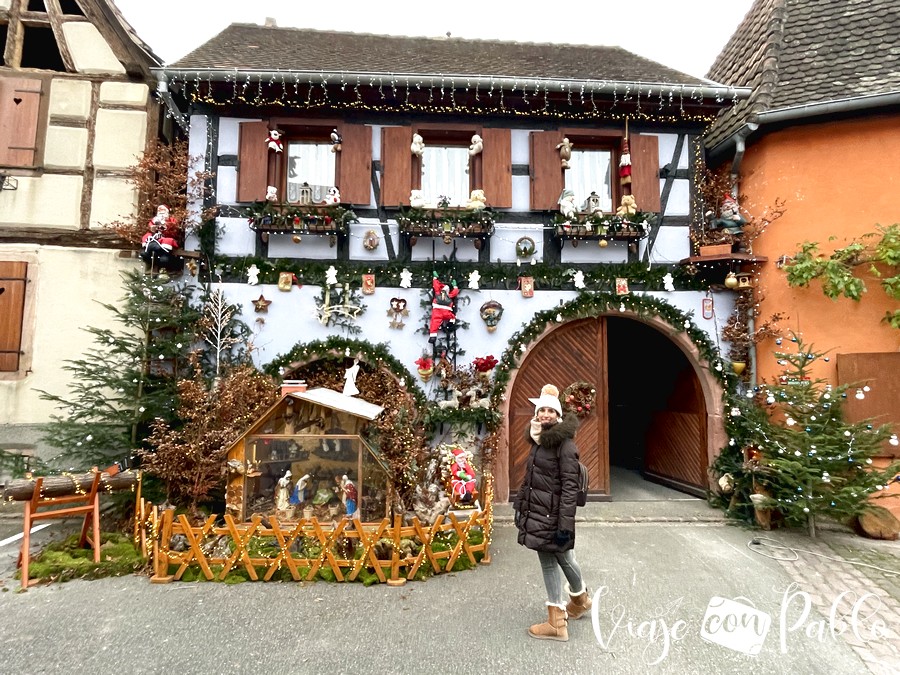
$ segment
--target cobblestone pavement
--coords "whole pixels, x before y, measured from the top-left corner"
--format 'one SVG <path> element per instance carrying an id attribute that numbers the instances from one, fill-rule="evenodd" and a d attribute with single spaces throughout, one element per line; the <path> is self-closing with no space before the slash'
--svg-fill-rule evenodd
<path id="1" fill-rule="evenodd" d="M 798 594 L 790 601 L 796 611 L 800 612 L 807 598 L 824 620 L 817 628 L 832 636 L 836 633 L 853 648 L 874 675 L 900 675 L 900 542 L 868 540 L 848 532 L 827 530 L 814 539 L 795 531 L 760 532 L 756 537 L 757 544 L 749 547 L 757 553 L 775 558 L 797 584 Z"/>

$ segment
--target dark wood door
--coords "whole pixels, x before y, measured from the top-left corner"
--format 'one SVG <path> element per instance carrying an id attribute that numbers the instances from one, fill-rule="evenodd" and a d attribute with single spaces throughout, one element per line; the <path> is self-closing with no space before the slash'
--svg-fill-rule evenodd
<path id="1" fill-rule="evenodd" d="M 591 493 L 598 495 L 609 495 L 608 392 L 606 365 L 606 320 L 602 317 L 573 321 L 559 327 L 534 346 L 524 357 L 514 384 L 509 407 L 510 450 L 509 457 L 511 499 L 524 479 L 526 464 L 531 445 L 527 437 L 529 423 L 534 414 L 534 405 L 527 399 L 537 397 L 543 385 L 550 383 L 555 385 L 562 391 L 571 384 L 581 381 L 590 383 L 596 390 L 595 413 L 583 420 L 577 434 L 576 439 L 582 462 L 588 467 Z"/>

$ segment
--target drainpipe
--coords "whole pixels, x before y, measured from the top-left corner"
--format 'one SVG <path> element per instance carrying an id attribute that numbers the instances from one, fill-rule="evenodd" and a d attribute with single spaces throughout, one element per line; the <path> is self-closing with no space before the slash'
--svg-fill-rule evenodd
<path id="1" fill-rule="evenodd" d="M 735 152 L 731 169 L 731 186 L 732 196 L 737 200 L 739 196 L 739 186 L 740 170 L 746 147 L 746 138 L 760 127 L 757 123 L 748 122 L 739 129 L 734 136 Z M 756 344 L 751 342 L 748 351 L 748 366 L 750 370 L 750 387 L 757 387 L 757 365 Z M 753 335 L 755 324 L 752 307 L 747 310 L 747 319 L 748 334 Z"/>
<path id="2" fill-rule="evenodd" d="M 185 134 L 189 133 L 189 123 L 187 118 L 180 110 L 174 100 L 169 90 L 166 74 L 160 70 L 155 70 L 158 79 L 156 93 L 159 98 L 165 103 L 169 114 L 171 114 L 178 125 Z"/>

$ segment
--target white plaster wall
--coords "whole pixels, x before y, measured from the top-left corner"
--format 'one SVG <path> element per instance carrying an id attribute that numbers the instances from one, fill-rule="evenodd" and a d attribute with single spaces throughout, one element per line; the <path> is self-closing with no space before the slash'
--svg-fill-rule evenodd
<path id="1" fill-rule="evenodd" d="M 675 264 L 690 255 L 689 227 L 674 227 L 666 226 L 660 228 L 657 237 L 650 259 L 654 263 L 662 263 Z"/>
<path id="2" fill-rule="evenodd" d="M 666 209 L 666 216 L 686 216 L 690 214 L 690 181 L 687 179 L 675 179 L 670 191 Z M 665 182 L 661 181 L 661 189 Z"/>
<path id="3" fill-rule="evenodd" d="M 218 254 L 232 256 L 249 256 L 255 254 L 255 233 L 250 228 L 246 218 L 221 218 L 217 218 L 218 238 L 215 249 Z"/>
<path id="4" fill-rule="evenodd" d="M 97 114 L 93 162 L 96 169 L 125 169 L 133 166 L 137 163 L 145 148 L 147 127 L 147 113 L 142 111 L 110 110 L 100 109 Z"/>
<path id="5" fill-rule="evenodd" d="M 76 169 L 81 170 L 85 167 L 88 139 L 88 130 L 83 128 L 51 126 L 47 127 L 43 166 L 48 169 Z"/>
<path id="6" fill-rule="evenodd" d="M 283 292 L 272 284 L 255 286 L 233 283 L 221 285 L 229 301 L 241 305 L 243 320 L 254 329 L 255 361 L 260 367 L 272 361 L 298 344 L 325 339 L 336 332 L 335 328 L 327 329 L 316 319 L 316 306 L 320 301 L 321 287 L 308 285 Z M 458 318 L 469 323 L 469 328 L 457 332 L 460 349 L 465 351 L 460 364 L 468 363 L 477 356 L 492 354 L 498 358 L 507 349 L 512 335 L 531 322 L 535 313 L 558 306 L 577 297 L 576 291 L 540 291 L 540 283 L 534 298 L 523 298 L 519 290 L 469 290 L 466 279 L 457 279 L 461 291 Z M 358 322 L 361 333 L 351 337 L 376 344 L 385 343 L 391 353 L 415 375 L 414 361 L 425 351 L 430 351 L 426 333 L 416 331 L 425 326 L 428 318 L 426 309 L 421 304 L 426 297 L 423 289 L 406 289 L 380 282 L 376 271 L 376 292 L 361 299 L 365 309 Z M 651 293 L 685 312 L 694 312 L 693 322 L 715 341 L 715 332 L 723 326 L 731 310 L 731 294 L 717 294 L 714 300 L 717 315 L 711 320 L 701 319 L 701 305 L 705 292 L 684 291 L 672 293 Z M 489 300 L 496 300 L 504 306 L 504 313 L 496 331 L 490 334 L 480 317 L 479 307 Z M 390 329 L 387 311 L 393 297 L 406 298 L 410 315 L 403 329 Z M 272 302 L 266 313 L 255 313 L 252 303 L 262 294 Z"/>
<path id="7" fill-rule="evenodd" d="M 46 174 L 40 177 L 18 177 L 18 190 L 0 192 L 0 225 L 14 228 L 39 226 L 78 229 L 80 225 L 81 198 L 83 181 L 81 176 Z"/>
<path id="8" fill-rule="evenodd" d="M 68 21 L 63 24 L 63 34 L 70 51 L 77 72 L 88 74 L 124 74 L 126 71 L 100 33 L 92 23 L 81 21 Z"/>
<path id="9" fill-rule="evenodd" d="M 93 228 L 106 226 L 117 220 L 126 221 L 134 216 L 138 207 L 138 193 L 136 187 L 123 177 L 103 176 L 97 176 L 94 181 L 89 224 Z"/>
<path id="10" fill-rule="evenodd" d="M 32 287 L 27 292 L 35 294 L 34 325 L 25 328 L 34 332 L 31 344 L 33 356 L 31 371 L 22 380 L 0 381 L 0 420 L 9 424 L 39 424 L 49 421 L 50 415 L 57 412 L 49 402 L 41 400 L 37 390 L 44 390 L 54 394 L 66 394 L 69 374 L 61 369 L 64 361 L 81 358 L 93 344 L 91 336 L 81 328 L 88 326 L 118 328 L 110 312 L 102 307 L 100 303 L 116 304 L 123 294 L 121 272 L 141 263 L 135 260 L 119 258 L 117 251 L 52 247 L 4 247 L 0 251 L 5 259 L 16 259 L 16 255 L 24 252 L 37 257 L 37 269 Z"/>
<path id="11" fill-rule="evenodd" d="M 100 100 L 101 104 L 128 106 L 139 108 L 143 108 L 147 103 L 149 95 L 149 87 L 145 84 L 139 83 L 117 82 L 103 82 L 100 86 Z"/>
<path id="12" fill-rule="evenodd" d="M 92 84 L 87 81 L 55 78 L 51 81 L 49 107 L 49 112 L 51 119 L 60 117 L 82 121 L 86 121 L 91 113 L 91 94 Z"/>

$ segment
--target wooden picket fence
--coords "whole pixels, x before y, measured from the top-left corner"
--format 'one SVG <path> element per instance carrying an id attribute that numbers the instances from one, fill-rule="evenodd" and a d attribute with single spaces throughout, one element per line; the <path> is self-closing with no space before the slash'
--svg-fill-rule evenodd
<path id="1" fill-rule="evenodd" d="M 254 516 L 250 522 L 236 522 L 230 514 L 223 517 L 224 526 L 217 526 L 218 515 L 210 515 L 202 525 L 192 525 L 184 514 L 176 516 L 172 510 L 162 510 L 139 499 L 135 537 L 146 554 L 151 554 L 154 574 L 151 580 L 157 584 L 181 579 L 190 568 L 198 568 L 207 580 L 223 580 L 234 570 L 244 569 L 251 580 L 271 580 L 280 569 L 286 568 L 294 581 L 313 580 L 322 569 L 331 569 L 336 581 L 354 581 L 365 568 L 374 573 L 383 584 L 400 585 L 414 578 L 423 566 L 430 566 L 432 573 L 450 572 L 462 555 L 474 565 L 478 562 L 490 564 L 490 545 L 492 518 L 490 498 L 483 510 L 473 510 L 464 517 L 458 517 L 452 512 L 446 516 L 439 516 L 432 525 L 425 525 L 416 518 L 404 525 L 400 516 L 373 523 L 344 518 L 335 524 L 322 524 L 316 518 L 281 524 L 273 517 L 264 525 L 262 517 Z M 230 555 L 216 557 L 203 546 L 223 535 L 231 541 Z M 277 544 L 267 557 L 252 556 L 251 542 L 262 538 L 273 538 Z M 317 557 L 307 557 L 291 547 L 310 539 L 321 552 Z M 188 545 L 183 551 L 172 551 L 169 544 L 176 535 L 183 535 Z M 416 555 L 402 554 L 404 540 L 413 540 L 417 551 Z M 480 543 L 470 543 L 469 535 L 473 528 L 480 528 L 482 536 Z M 431 550 L 434 541 L 454 543 L 445 550 Z M 340 557 L 340 550 L 352 552 L 353 558 Z M 362 545 L 362 555 L 355 554 Z"/>

